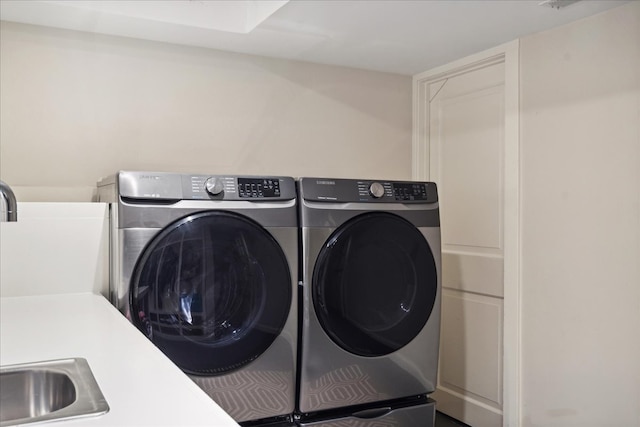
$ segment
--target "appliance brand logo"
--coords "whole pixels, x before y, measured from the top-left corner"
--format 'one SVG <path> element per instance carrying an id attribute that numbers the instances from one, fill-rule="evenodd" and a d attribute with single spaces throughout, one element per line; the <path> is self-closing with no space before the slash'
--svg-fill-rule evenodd
<path id="1" fill-rule="evenodd" d="M 160 176 L 154 175 L 141 175 L 140 174 L 139 179 L 144 180 L 160 180 L 161 178 Z"/>
<path id="2" fill-rule="evenodd" d="M 331 180 L 316 180 L 316 184 L 321 185 L 334 185 L 336 184 L 335 181 Z"/>

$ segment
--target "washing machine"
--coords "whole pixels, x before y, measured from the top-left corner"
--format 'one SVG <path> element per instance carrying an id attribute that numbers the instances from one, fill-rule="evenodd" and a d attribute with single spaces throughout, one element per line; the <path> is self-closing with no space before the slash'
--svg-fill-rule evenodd
<path id="1" fill-rule="evenodd" d="M 302 178 L 298 182 L 299 219 L 301 234 L 299 390 L 297 408 L 303 426 L 392 426 L 409 427 L 433 425 L 436 404 L 428 396 L 436 387 L 439 341 L 441 294 L 441 246 L 437 186 L 431 182 L 359 180 L 351 179 Z"/>
<path id="2" fill-rule="evenodd" d="M 298 237 L 295 181 L 289 177 L 231 176 L 122 171 L 98 183 L 98 199 L 111 205 L 111 301 L 131 322 L 238 422 L 256 423 L 289 419 L 295 405 L 295 376 L 297 341 L 297 285 Z"/>

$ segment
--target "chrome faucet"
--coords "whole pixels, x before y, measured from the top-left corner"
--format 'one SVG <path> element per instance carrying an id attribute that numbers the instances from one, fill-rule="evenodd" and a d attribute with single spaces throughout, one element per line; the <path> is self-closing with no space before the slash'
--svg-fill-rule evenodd
<path id="1" fill-rule="evenodd" d="M 9 185 L 4 182 L 5 181 L 0 180 L 0 222 L 4 222 L 6 221 L 13 222 L 17 221 L 17 203 L 16 198 L 12 190 Z"/>

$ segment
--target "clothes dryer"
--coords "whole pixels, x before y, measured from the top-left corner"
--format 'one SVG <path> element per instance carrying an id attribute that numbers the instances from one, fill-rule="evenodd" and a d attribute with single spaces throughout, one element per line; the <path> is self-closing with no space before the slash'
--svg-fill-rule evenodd
<path id="1" fill-rule="evenodd" d="M 301 326 L 298 409 L 304 425 L 332 425 L 340 425 L 337 420 L 368 419 L 356 425 L 368 426 L 378 425 L 372 417 L 395 426 L 413 427 L 411 419 L 433 420 L 434 404 L 426 396 L 435 390 L 438 360 L 441 293 L 441 250 L 439 213 L 437 189 L 435 183 L 314 178 L 303 178 L 298 181 L 301 239 Z M 327 413 L 336 415 L 335 423 L 327 421 Z M 415 401 L 415 405 L 402 403 L 404 399 Z"/>
<path id="2" fill-rule="evenodd" d="M 110 203 L 111 223 L 111 277 L 110 292 L 112 303 L 160 349 L 237 421 L 289 419 L 295 404 L 295 371 L 297 340 L 297 282 L 298 238 L 295 182 L 289 177 L 222 176 L 145 172 L 120 172 L 98 183 L 99 200 Z"/>

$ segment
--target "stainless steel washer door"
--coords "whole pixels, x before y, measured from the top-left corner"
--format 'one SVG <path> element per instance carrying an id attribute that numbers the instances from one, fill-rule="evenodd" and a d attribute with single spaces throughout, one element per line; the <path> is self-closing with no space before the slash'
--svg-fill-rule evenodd
<path id="1" fill-rule="evenodd" d="M 185 217 L 169 225 L 146 246 L 134 270 L 131 289 L 132 319 L 139 329 L 176 364 L 188 373 L 198 375 L 216 375 L 236 370 L 256 359 L 271 345 L 282 330 L 291 307 L 291 276 L 284 253 L 273 237 L 257 223 L 241 215 L 225 211 L 206 211 Z"/>
<path id="2" fill-rule="evenodd" d="M 424 327 L 433 309 L 437 292 L 437 271 L 432 251 L 422 233 L 408 221 L 394 214 L 383 212 L 373 212 L 360 215 L 345 223 L 334 232 L 325 243 L 317 259 L 313 275 L 312 288 L 313 304 L 321 326 L 334 342 L 348 352 L 361 356 L 374 357 L 389 354 L 403 347 L 416 337 Z"/>

